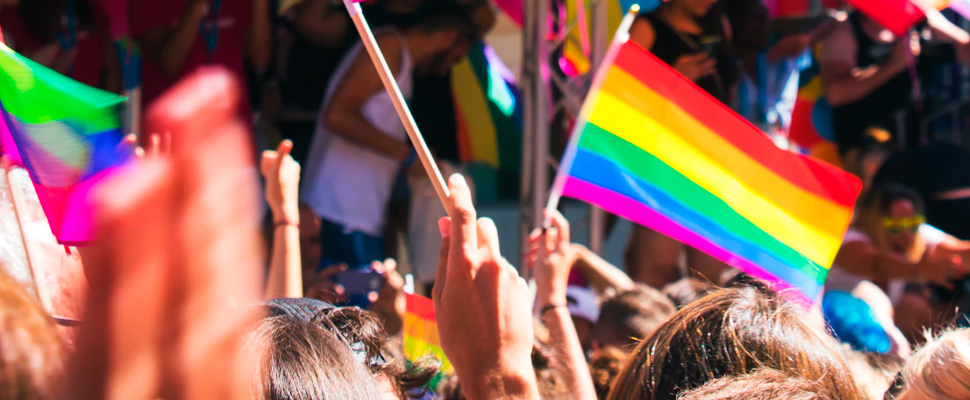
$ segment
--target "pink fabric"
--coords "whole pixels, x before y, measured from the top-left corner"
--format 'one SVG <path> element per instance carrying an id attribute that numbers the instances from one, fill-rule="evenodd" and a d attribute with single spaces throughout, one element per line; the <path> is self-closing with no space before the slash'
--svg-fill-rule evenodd
<path id="1" fill-rule="evenodd" d="M 511 18 L 510 19 L 520 27 L 523 25 L 524 15 L 523 4 L 523 0 L 495 0 L 496 5 Z"/>
<path id="2" fill-rule="evenodd" d="M 773 286 L 778 292 L 782 293 L 801 304 L 812 304 L 806 296 L 786 282 L 780 280 L 757 265 L 737 257 L 697 234 L 685 228 L 652 209 L 631 199 L 617 195 L 604 188 L 573 178 L 569 178 L 563 191 L 563 195 L 580 199 L 596 204 L 609 212 L 629 218 L 634 222 L 661 233 L 705 253 Z"/>

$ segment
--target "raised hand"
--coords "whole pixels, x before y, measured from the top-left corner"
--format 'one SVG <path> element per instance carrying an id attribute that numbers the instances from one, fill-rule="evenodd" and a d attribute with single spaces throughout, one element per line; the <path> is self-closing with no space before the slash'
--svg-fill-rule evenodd
<path id="1" fill-rule="evenodd" d="M 450 182 L 452 216 L 438 222 L 443 238 L 436 281 L 432 292 L 442 347 L 460 379 L 465 397 L 471 400 L 501 398 L 526 399 L 539 399 L 535 375 L 531 362 L 533 339 L 530 293 L 525 282 L 516 271 L 500 254 L 498 234 L 494 221 L 487 218 L 477 219 L 468 185 L 462 175 L 451 175 Z"/>
<path id="2" fill-rule="evenodd" d="M 546 230 L 534 230 L 529 238 L 530 248 L 526 258 L 534 269 L 534 277 L 537 288 L 537 292 L 535 306 L 539 309 L 551 305 L 565 305 L 566 297 L 566 291 L 572 259 L 571 255 L 570 232 L 569 223 L 560 212 L 545 210 L 544 217 L 551 222 L 552 226 Z"/>
<path id="3" fill-rule="evenodd" d="M 259 287 L 260 261 L 258 194 L 245 126 L 234 118 L 240 88 L 226 71 L 209 69 L 188 78 L 153 105 L 146 118 L 153 131 L 171 131 L 178 137 L 171 155 L 140 160 L 105 185 L 95 199 L 101 211 L 98 236 L 88 270 L 91 288 L 82 329 L 64 398 L 85 399 L 248 399 L 247 367 L 237 352 L 243 333 L 256 317 Z"/>
<path id="4" fill-rule="evenodd" d="M 716 61 L 710 57 L 705 53 L 699 53 L 684 55 L 677 59 L 673 67 L 679 72 L 692 81 L 696 82 L 698 80 L 714 73 L 716 65 Z"/>
<path id="5" fill-rule="evenodd" d="M 308 270 L 304 269 L 304 279 L 305 284 L 304 297 L 311 298 L 327 302 L 333 304 L 341 304 L 346 302 L 349 298 L 344 287 L 341 284 L 334 282 L 333 278 L 342 272 L 346 271 L 348 267 L 344 264 L 327 266 L 317 274 L 313 269 L 313 276 L 307 276 Z"/>
<path id="6" fill-rule="evenodd" d="M 397 271 L 397 264 L 395 260 L 390 258 L 382 262 L 372 262 L 372 268 L 381 274 L 382 280 L 381 291 L 371 294 L 371 303 L 370 310 L 382 316 L 384 320 L 384 330 L 390 336 L 396 335 L 403 327 L 403 321 L 406 310 L 406 299 L 404 291 L 405 280 Z"/>
<path id="7" fill-rule="evenodd" d="M 300 173 L 301 167 L 290 155 L 294 144 L 289 140 L 283 140 L 275 151 L 268 150 L 263 152 L 261 162 L 260 170 L 266 181 L 266 200 L 273 214 L 275 222 L 291 222 L 295 224 L 299 222 L 299 213 L 298 194 Z"/>

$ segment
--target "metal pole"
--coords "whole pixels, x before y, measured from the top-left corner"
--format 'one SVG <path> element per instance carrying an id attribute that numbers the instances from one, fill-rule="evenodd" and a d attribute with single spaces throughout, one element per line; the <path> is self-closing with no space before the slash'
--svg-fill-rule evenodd
<path id="1" fill-rule="evenodd" d="M 609 29 L 609 0 L 598 0 L 591 13 L 592 18 L 591 29 L 592 40 L 591 49 L 592 50 L 590 76 L 594 76 L 601 66 L 611 40 Z M 589 247 L 591 251 L 602 256 L 605 237 L 605 228 L 606 216 L 605 211 L 594 205 L 590 205 L 589 230 Z"/>
<path id="2" fill-rule="evenodd" d="M 535 104 L 533 117 L 534 143 L 532 160 L 533 166 L 533 191 L 531 208 L 532 212 L 532 228 L 539 228 L 543 222 L 543 210 L 546 204 L 549 187 L 549 167 L 547 160 L 550 148 L 549 112 L 547 93 L 548 89 L 545 77 L 550 75 L 549 60 L 549 47 L 546 41 L 548 25 L 545 23 L 547 14 L 550 8 L 549 0 L 533 0 L 536 9 L 535 20 L 535 50 L 532 61 L 536 67 L 535 71 L 533 100 Z"/>
<path id="3" fill-rule="evenodd" d="M 520 265 L 525 266 L 525 246 L 529 233 L 534 227 L 531 222 L 531 198 L 533 194 L 533 153 L 536 119 L 535 82 L 538 78 L 538 68 L 535 63 L 538 38 L 536 32 L 536 23 L 538 6 L 535 1 L 524 1 L 522 40 L 522 72 L 520 82 L 523 100 L 522 131 L 522 170 L 520 180 L 519 215 L 520 234 L 519 238 L 520 252 Z M 527 271 L 521 270 L 524 277 Z"/>

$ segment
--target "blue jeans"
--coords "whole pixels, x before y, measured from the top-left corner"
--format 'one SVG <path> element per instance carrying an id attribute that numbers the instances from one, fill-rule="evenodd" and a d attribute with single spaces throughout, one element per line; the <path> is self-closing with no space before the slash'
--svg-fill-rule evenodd
<path id="1" fill-rule="evenodd" d="M 369 266 L 372 261 L 384 261 L 384 238 L 374 236 L 358 231 L 350 231 L 341 224 L 322 219 L 321 237 L 323 248 L 321 260 L 318 266 L 318 271 L 328 266 L 343 263 L 350 268 L 359 268 L 365 266 Z"/>

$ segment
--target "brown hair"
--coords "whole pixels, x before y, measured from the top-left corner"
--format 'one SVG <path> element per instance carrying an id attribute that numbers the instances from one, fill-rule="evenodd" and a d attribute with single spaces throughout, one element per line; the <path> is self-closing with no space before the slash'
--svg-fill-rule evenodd
<path id="1" fill-rule="evenodd" d="M 649 335 L 675 313 L 676 309 L 672 301 L 655 289 L 638 283 L 635 288 L 621 292 L 604 302 L 601 306 L 599 318 L 593 328 L 592 333 L 592 340 L 601 347 L 617 347 L 621 349 L 628 350 L 635 346 L 638 342 Z"/>
<path id="2" fill-rule="evenodd" d="M 818 382 L 836 398 L 847 400 L 861 399 L 860 394 L 835 341 L 812 329 L 801 315 L 803 311 L 786 302 L 775 293 L 761 285 L 718 290 L 682 309 L 637 347 L 619 375 L 610 393 L 609 399 L 621 400 L 625 399 L 672 400 L 681 392 L 699 387 L 712 380 L 728 376 L 747 374 L 762 368 L 770 368 Z"/>
<path id="3" fill-rule="evenodd" d="M 288 316 L 277 316 L 260 320 L 247 338 L 245 347 L 249 355 L 255 359 L 250 392 L 252 400 L 304 400 L 353 398 L 358 399 L 382 399 L 374 378 L 356 358 L 351 348 L 335 334 L 321 326 Z"/>
<path id="4" fill-rule="evenodd" d="M 776 370 L 762 369 L 746 375 L 731 377 L 726 377 L 713 380 L 701 387 L 684 393 L 676 398 L 679 400 L 835 400 L 819 383 L 795 376 L 791 376 Z"/>
<path id="5" fill-rule="evenodd" d="M 589 363 L 590 365 L 590 370 L 595 390 L 599 399 L 603 399 L 607 398 L 611 386 L 620 372 L 622 367 L 629 357 L 629 353 L 614 347 L 608 347 L 594 352 Z"/>
<path id="6" fill-rule="evenodd" d="M 51 398 L 62 377 L 64 356 L 63 348 L 56 331 L 53 321 L 38 302 L 0 268 L 0 400 L 38 400 Z"/>

